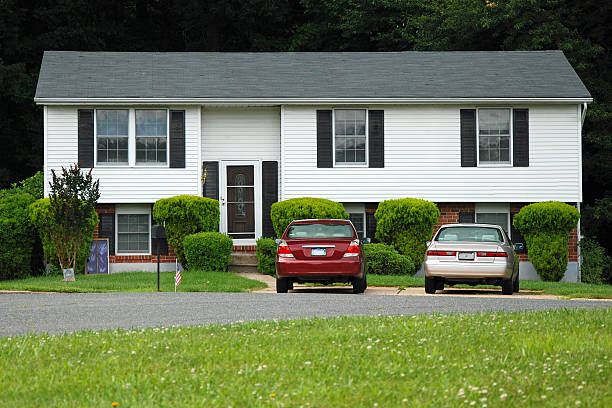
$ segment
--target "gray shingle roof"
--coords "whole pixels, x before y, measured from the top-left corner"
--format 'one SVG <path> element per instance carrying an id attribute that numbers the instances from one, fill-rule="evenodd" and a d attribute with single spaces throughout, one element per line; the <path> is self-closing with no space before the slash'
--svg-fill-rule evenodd
<path id="1" fill-rule="evenodd" d="M 43 59 L 35 98 L 313 98 L 591 98 L 589 93 L 561 51 L 465 52 L 273 53 L 214 53 L 100 52 L 46 51 Z"/>

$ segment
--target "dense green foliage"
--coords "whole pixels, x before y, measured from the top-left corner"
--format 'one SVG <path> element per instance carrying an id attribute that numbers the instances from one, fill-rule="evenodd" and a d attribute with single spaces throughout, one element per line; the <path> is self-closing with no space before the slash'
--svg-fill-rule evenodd
<path id="1" fill-rule="evenodd" d="M 0 199 L 0 280 L 20 278 L 29 275 L 32 265 L 32 256 L 36 238 L 36 234 L 28 216 L 28 206 L 35 200 L 32 196 L 26 193 L 15 193 Z"/>
<path id="2" fill-rule="evenodd" d="M 432 238 L 433 228 L 437 223 L 440 212 L 434 203 L 424 200 L 412 198 L 403 198 L 383 201 L 378 206 L 375 216 L 377 221 L 376 232 L 376 238 L 383 243 L 394 246 L 399 253 L 409 256 L 418 269 L 425 258 L 426 242 Z"/>
<path id="3" fill-rule="evenodd" d="M 43 198 L 44 194 L 44 177 L 43 172 L 39 171 L 32 176 L 25 179 L 17 183 L 12 183 L 9 189 L 0 190 L 0 198 L 13 194 L 26 193 L 31 195 L 34 199 L 38 199 Z"/>
<path id="4" fill-rule="evenodd" d="M 214 232 L 218 230 L 219 216 L 219 205 L 217 200 L 202 197 L 187 195 L 180 195 L 159 200 L 154 204 L 153 211 L 153 215 L 155 222 L 165 227 L 168 243 L 173 247 L 179 261 L 184 268 L 188 268 L 188 264 L 183 252 L 183 242 L 186 236 L 199 232 Z"/>
<path id="5" fill-rule="evenodd" d="M 610 407 L 610 351 L 612 347 L 612 308 L 597 310 L 559 310 L 507 313 L 425 314 L 414 316 L 360 316 L 253 322 L 217 325 L 75 332 L 64 335 L 13 336 L 0 338 L 0 384 L 7 384 L 2 393 L 3 405 L 9 407 L 43 406 L 48 407 L 109 407 L 116 401 L 119 408 L 128 407 L 397 407 L 597 407 Z M 110 381 L 91 381 L 108 376 Z M 69 383 L 70 387 L 57 386 Z"/>
<path id="6" fill-rule="evenodd" d="M 580 241 L 580 245 L 582 261 L 581 266 L 581 281 L 586 283 L 601 284 L 606 283 L 612 285 L 612 257 L 606 255 L 605 250 L 598 242 L 590 238 L 586 238 Z"/>
<path id="7" fill-rule="evenodd" d="M 276 255 L 278 246 L 273 238 L 265 238 L 263 237 L 257 240 L 257 248 L 256 252 L 257 258 L 257 266 L 259 271 L 264 274 L 269 275 L 276 275 L 275 265 Z"/>
<path id="8" fill-rule="evenodd" d="M 304 198 L 296 198 L 283 201 L 272 204 L 271 209 L 271 217 L 275 232 L 280 238 L 287 227 L 292 221 L 302 219 L 348 219 L 349 215 L 345 212 L 342 204 L 334 201 L 320 198 L 302 197 Z"/>
<path id="9" fill-rule="evenodd" d="M 416 268 L 409 256 L 398 253 L 393 246 L 378 243 L 374 244 L 364 244 L 364 252 L 367 268 L 367 273 L 370 275 L 374 274 L 383 275 L 405 275 L 403 274 L 414 275 L 416 272 Z"/>
<path id="10" fill-rule="evenodd" d="M 42 245 L 43 254 L 46 261 L 56 268 L 61 269 L 59 259 L 59 255 L 56 249 L 53 237 L 59 235 L 58 226 L 53 220 L 51 207 L 49 198 L 44 198 L 36 201 L 30 205 L 28 211 L 30 221 L 37 231 Z M 99 217 L 95 209 L 91 209 L 89 217 L 84 227 L 83 240 L 77 255 L 74 269 L 76 273 L 83 273 L 90 253 L 91 243 L 93 239 L 93 232 L 99 221 Z"/>
<path id="11" fill-rule="evenodd" d="M 558 281 L 563 278 L 568 262 L 568 244 L 571 231 L 576 228 L 580 215 L 576 207 L 560 202 L 549 201 L 531 204 L 524 207 L 514 217 L 513 226 L 518 229 L 526 240 L 529 258 L 541 279 L 547 281 Z"/>
<path id="12" fill-rule="evenodd" d="M 185 258 L 190 269 L 199 269 L 217 271 L 226 271 L 230 262 L 230 258 L 233 248 L 233 241 L 228 235 L 217 232 L 200 232 L 185 237 L 183 242 Z"/>

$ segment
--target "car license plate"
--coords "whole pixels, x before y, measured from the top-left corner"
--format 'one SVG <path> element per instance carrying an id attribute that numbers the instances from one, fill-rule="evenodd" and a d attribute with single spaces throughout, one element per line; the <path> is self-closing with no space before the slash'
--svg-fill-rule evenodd
<path id="1" fill-rule="evenodd" d="M 311 251 L 311 256 L 326 256 L 326 249 L 324 248 L 312 248 Z"/>
<path id="2" fill-rule="evenodd" d="M 459 260 L 474 260 L 474 253 L 472 252 L 459 252 L 458 257 Z"/>

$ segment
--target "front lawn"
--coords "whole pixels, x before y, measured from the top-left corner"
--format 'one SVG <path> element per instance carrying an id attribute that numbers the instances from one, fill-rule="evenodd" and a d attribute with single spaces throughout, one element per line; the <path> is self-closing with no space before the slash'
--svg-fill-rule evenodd
<path id="1" fill-rule="evenodd" d="M 607 407 L 612 405 L 610 386 L 612 376 L 612 309 L 455 315 L 433 315 L 382 317 L 348 317 L 224 325 L 89 332 L 55 336 L 42 335 L 0 339 L 0 406 L 87 406 L 110 407 L 115 401 L 119 407 L 189 406 L 365 407 L 513 406 Z"/>
<path id="2" fill-rule="evenodd" d="M 76 282 L 61 282 L 62 276 L 31 277 L 25 279 L 6 281 L 0 281 L 0 290 L 19 290 L 65 292 L 149 292 L 157 290 L 157 274 L 146 272 L 130 272 L 105 275 L 76 275 Z M 182 281 L 176 290 L 180 292 L 245 292 L 249 290 L 265 288 L 266 284 L 248 279 L 230 272 L 223 272 L 190 270 L 182 272 Z M 160 290 L 165 291 L 174 291 L 174 272 L 161 272 L 160 277 Z"/>
<path id="3" fill-rule="evenodd" d="M 520 285 L 521 290 L 527 290 L 538 291 L 542 293 L 570 298 L 585 298 L 608 299 L 612 298 L 612 285 L 600 285 L 580 283 L 549 282 L 521 280 Z M 368 276 L 368 286 L 375 286 L 419 287 L 424 287 L 424 277 L 418 277 L 407 275 L 376 275 L 372 274 Z M 475 288 L 493 288 L 501 290 L 499 286 L 479 285 Z M 469 288 L 471 286 L 465 285 L 455 285 L 459 287 Z"/>

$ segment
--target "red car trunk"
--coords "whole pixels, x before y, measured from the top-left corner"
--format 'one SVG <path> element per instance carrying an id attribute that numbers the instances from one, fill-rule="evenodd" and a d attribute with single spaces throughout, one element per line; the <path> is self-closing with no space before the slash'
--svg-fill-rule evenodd
<path id="1" fill-rule="evenodd" d="M 342 258 L 348 247 L 352 239 L 296 239 L 292 240 L 286 240 L 290 250 L 297 260 L 338 260 Z M 324 255 L 316 255 L 317 249 L 320 254 L 324 248 Z"/>

